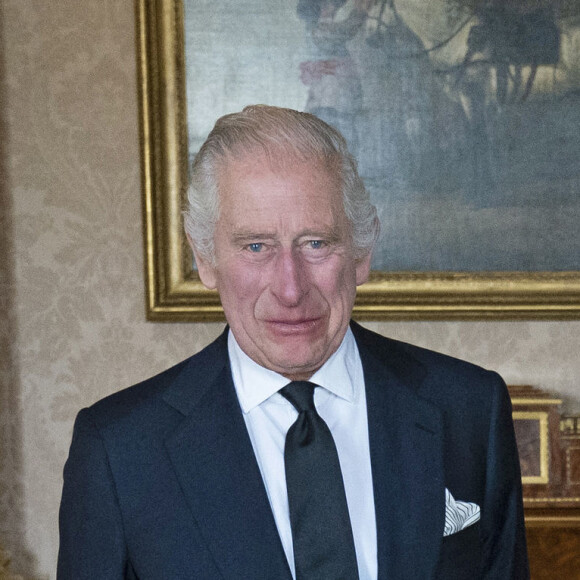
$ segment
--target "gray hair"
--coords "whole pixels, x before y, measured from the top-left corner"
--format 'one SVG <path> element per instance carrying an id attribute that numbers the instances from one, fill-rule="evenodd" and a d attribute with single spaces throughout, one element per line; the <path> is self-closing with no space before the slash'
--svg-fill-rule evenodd
<path id="1" fill-rule="evenodd" d="M 362 180 L 358 174 L 356 161 L 349 151 L 345 140 L 339 132 L 313 115 L 289 109 L 263 105 L 246 106 L 242 112 L 225 115 L 218 120 L 196 156 L 192 166 L 190 185 L 187 192 L 188 206 L 184 214 L 184 224 L 186 232 L 200 257 L 215 264 L 214 235 L 219 215 L 218 179 L 220 170 L 229 159 L 243 156 L 260 149 L 272 163 L 283 163 L 288 157 L 306 161 L 312 159 L 324 160 L 339 166 L 345 214 L 351 225 L 355 258 L 362 258 L 372 250 L 379 230 L 376 208 L 371 202 Z"/>

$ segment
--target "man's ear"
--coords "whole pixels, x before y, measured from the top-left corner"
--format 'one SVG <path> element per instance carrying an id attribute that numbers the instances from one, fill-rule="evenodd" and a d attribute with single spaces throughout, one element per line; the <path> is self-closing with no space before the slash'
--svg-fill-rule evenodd
<path id="1" fill-rule="evenodd" d="M 369 279 L 372 251 L 369 251 L 365 256 L 361 258 L 356 261 L 355 269 L 356 273 L 356 285 L 359 286 L 366 282 Z"/>
<path id="2" fill-rule="evenodd" d="M 217 275 L 215 266 L 208 260 L 202 258 L 196 249 L 189 234 L 187 234 L 187 240 L 192 250 L 200 279 L 203 285 L 208 289 L 213 290 L 217 288 Z"/>
<path id="3" fill-rule="evenodd" d="M 380 223 L 377 217 L 375 217 L 373 225 L 374 235 L 374 240 L 372 246 L 366 255 L 356 261 L 356 282 L 357 286 L 364 284 L 368 279 L 370 274 L 371 262 L 373 251 L 380 232 Z"/>

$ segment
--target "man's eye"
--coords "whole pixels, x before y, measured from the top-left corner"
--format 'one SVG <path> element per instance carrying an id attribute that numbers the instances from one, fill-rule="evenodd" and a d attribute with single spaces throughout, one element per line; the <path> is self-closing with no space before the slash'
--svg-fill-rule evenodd
<path id="1" fill-rule="evenodd" d="M 249 251 L 253 253 L 257 253 L 261 251 L 263 248 L 263 244 L 261 243 L 250 243 L 248 247 Z"/>
<path id="2" fill-rule="evenodd" d="M 309 247 L 313 249 L 320 249 L 324 247 L 324 242 L 321 240 L 312 240 L 308 242 Z"/>

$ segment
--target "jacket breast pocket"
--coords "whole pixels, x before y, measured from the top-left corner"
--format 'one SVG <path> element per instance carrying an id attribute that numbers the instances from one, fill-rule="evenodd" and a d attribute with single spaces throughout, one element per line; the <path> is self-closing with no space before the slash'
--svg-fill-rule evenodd
<path id="1" fill-rule="evenodd" d="M 481 543 L 479 535 L 480 524 L 478 522 L 461 531 L 443 538 L 436 576 L 436 580 L 475 580 L 479 578 L 481 561 Z"/>

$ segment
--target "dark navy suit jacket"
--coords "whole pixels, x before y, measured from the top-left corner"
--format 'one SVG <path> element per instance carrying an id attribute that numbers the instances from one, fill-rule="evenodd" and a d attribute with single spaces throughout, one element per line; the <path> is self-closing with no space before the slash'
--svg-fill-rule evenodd
<path id="1" fill-rule="evenodd" d="M 197 579 L 290 580 L 290 573 L 232 382 L 225 333 L 203 351 L 158 376 L 108 397 L 79 413 L 66 466 L 60 520 L 59 580 L 144 579 L 154 580 Z M 379 579 L 393 580 L 527 579 L 528 575 L 519 468 L 507 389 L 499 376 L 471 364 L 379 336 L 352 323 L 363 364 L 367 397 L 370 448 L 376 513 Z M 463 531 L 444 538 L 445 488 L 458 500 L 476 502 L 481 508 L 481 521 Z"/>

